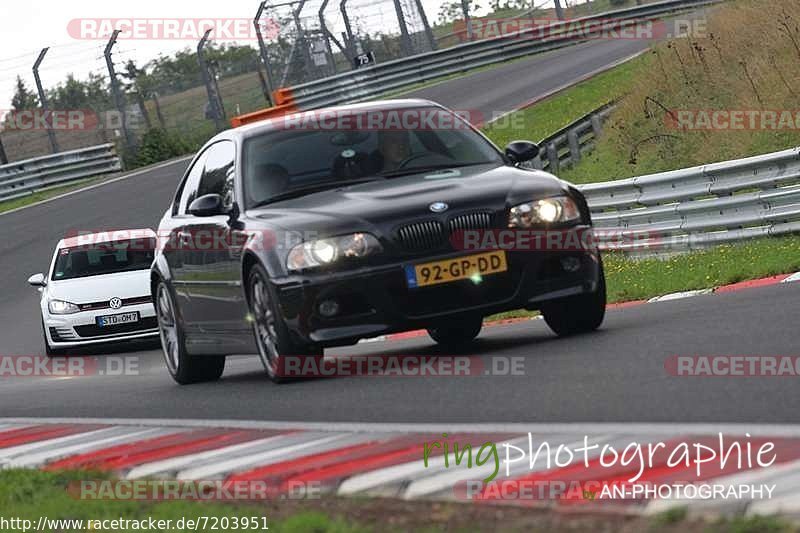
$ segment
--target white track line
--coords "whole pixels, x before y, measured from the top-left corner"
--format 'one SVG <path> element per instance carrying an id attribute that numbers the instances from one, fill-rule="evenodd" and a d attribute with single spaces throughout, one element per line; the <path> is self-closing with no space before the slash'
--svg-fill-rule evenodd
<path id="1" fill-rule="evenodd" d="M 789 276 L 780 282 L 783 283 L 791 283 L 795 282 L 800 281 L 800 271 Z"/>
<path id="2" fill-rule="evenodd" d="M 774 437 L 800 437 L 800 424 L 694 423 L 519 423 L 377 423 L 317 422 L 255 421 L 212 419 L 207 420 L 197 419 L 55 418 L 16 418 L 0 418 L 0 423 L 17 424 L 101 424 L 127 426 L 213 428 L 292 430 L 356 432 L 430 433 L 453 432 L 564 434 L 588 435 L 610 433 L 659 435 L 672 436 L 677 434 L 704 435 L 723 433 L 727 435 L 742 435 L 746 434 Z"/>
<path id="3" fill-rule="evenodd" d="M 259 448 L 267 446 L 280 439 L 284 435 L 276 435 L 271 437 L 249 441 L 212 450 L 151 462 L 134 467 L 125 475 L 125 479 L 131 479 L 152 476 L 159 474 L 172 475 L 189 465 L 202 463 L 209 460 L 213 461 L 220 457 L 229 457 L 252 448 Z"/>
<path id="4" fill-rule="evenodd" d="M 138 176 L 154 170 L 159 170 L 166 167 L 186 161 L 194 156 L 186 156 L 168 161 L 145 168 L 127 173 L 115 178 L 109 179 L 102 182 L 78 189 L 50 198 L 38 202 L 0 213 L 0 216 L 9 215 L 16 212 L 59 200 L 70 196 L 83 193 L 90 190 Z M 68 182 L 63 185 L 69 185 Z"/>
<path id="5" fill-rule="evenodd" d="M 288 446 L 282 446 L 259 453 L 217 462 L 208 465 L 192 468 L 179 472 L 176 477 L 180 480 L 201 480 L 213 479 L 223 474 L 239 471 L 246 468 L 261 464 L 266 464 L 298 451 L 321 446 L 332 442 L 341 441 L 351 435 L 335 433 L 323 436 Z"/>
<path id="6" fill-rule="evenodd" d="M 706 289 L 687 291 L 677 292 L 655 297 L 648 300 L 648 303 L 653 303 L 676 300 L 702 295 L 714 293 L 714 288 L 711 289 Z"/>
<path id="7" fill-rule="evenodd" d="M 73 444 L 76 442 L 82 442 L 97 438 L 104 438 L 109 435 L 118 434 L 121 428 L 109 427 L 65 436 L 32 442 L 25 444 L 0 449 L 0 464 L 4 459 L 38 450 L 42 450 L 60 446 Z"/>
<path id="8" fill-rule="evenodd" d="M 99 439 L 88 442 L 58 448 L 54 450 L 43 451 L 17 456 L 7 461 L 7 466 L 14 468 L 29 468 L 41 466 L 49 462 L 63 458 L 106 448 L 113 446 L 173 433 L 174 430 L 154 428 L 142 428 L 137 430 L 130 429 L 122 434 Z"/>

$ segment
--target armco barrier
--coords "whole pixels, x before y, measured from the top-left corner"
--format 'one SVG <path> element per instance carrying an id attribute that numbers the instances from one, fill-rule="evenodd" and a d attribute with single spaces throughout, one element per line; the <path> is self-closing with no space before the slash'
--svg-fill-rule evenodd
<path id="1" fill-rule="evenodd" d="M 22 197 L 42 189 L 72 181 L 121 170 L 121 162 L 114 150 L 114 144 L 105 144 L 16 162 L 0 166 L 0 201 Z"/>
<path id="2" fill-rule="evenodd" d="M 540 39 L 527 38 L 532 29 L 524 30 L 494 38 L 465 43 L 453 47 L 399 59 L 298 85 L 291 88 L 295 103 L 301 109 L 305 110 L 365 100 L 403 89 L 416 84 L 537 53 L 545 52 L 578 43 L 590 38 L 599 32 L 625 27 L 660 16 L 688 10 L 717 3 L 724 0 L 668 0 L 661 2 L 607 12 L 551 25 L 548 38 Z M 602 25 L 580 24 L 591 21 L 605 21 Z"/>
<path id="3" fill-rule="evenodd" d="M 764 236 L 780 235 L 800 231 L 800 147 L 774 153 L 615 181 L 589 184 L 580 186 L 590 205 L 596 227 L 604 231 L 599 232 L 602 247 L 634 252 L 704 248 L 710 245 Z"/>

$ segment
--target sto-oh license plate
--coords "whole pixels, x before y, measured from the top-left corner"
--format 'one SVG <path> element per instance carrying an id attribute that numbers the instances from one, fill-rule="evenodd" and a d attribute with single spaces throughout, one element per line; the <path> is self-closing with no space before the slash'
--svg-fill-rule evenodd
<path id="1" fill-rule="evenodd" d="M 128 312 L 130 313 L 125 313 L 113 315 L 100 316 L 96 317 L 97 326 L 104 327 L 137 322 L 139 321 L 139 312 Z"/>
<path id="2" fill-rule="evenodd" d="M 408 287 L 413 288 L 474 278 L 481 276 L 507 271 L 507 264 L 505 251 L 495 251 L 480 254 L 464 256 L 445 260 L 415 265 L 405 265 L 405 271 Z"/>

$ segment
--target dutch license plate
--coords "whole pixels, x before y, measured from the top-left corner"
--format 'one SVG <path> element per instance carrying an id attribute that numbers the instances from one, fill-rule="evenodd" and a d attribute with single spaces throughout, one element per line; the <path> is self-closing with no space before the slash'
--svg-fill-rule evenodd
<path id="1" fill-rule="evenodd" d="M 104 327 L 137 322 L 139 321 L 139 312 L 130 312 L 121 314 L 101 316 L 96 317 L 97 326 Z"/>
<path id="2" fill-rule="evenodd" d="M 482 276 L 507 271 L 507 264 L 505 251 L 495 251 L 485 253 L 460 257 L 416 265 L 405 265 L 405 272 L 409 288 L 413 288 L 468 279 L 478 276 Z"/>

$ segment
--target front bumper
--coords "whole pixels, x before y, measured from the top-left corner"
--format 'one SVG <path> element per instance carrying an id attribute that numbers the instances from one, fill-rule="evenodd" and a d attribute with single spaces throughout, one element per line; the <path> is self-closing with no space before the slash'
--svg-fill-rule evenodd
<path id="1" fill-rule="evenodd" d="M 158 330 L 154 307 L 151 303 L 123 307 L 115 310 L 108 309 L 87 311 L 66 315 L 51 315 L 47 310 L 43 310 L 43 319 L 46 337 L 51 347 L 56 348 L 67 348 L 153 338 L 158 336 Z M 96 325 L 96 317 L 101 316 L 126 313 L 138 311 L 140 318 L 139 322 L 101 328 Z"/>
<path id="2" fill-rule="evenodd" d="M 600 278 L 601 264 L 599 254 L 594 250 L 572 251 L 507 251 L 508 271 L 485 276 L 479 283 L 463 280 L 420 288 L 408 288 L 403 266 L 469 255 L 463 251 L 421 258 L 410 261 L 325 275 L 291 276 L 272 280 L 281 310 L 288 327 L 300 341 L 315 343 L 327 347 L 353 344 L 361 339 L 391 333 L 428 327 L 440 321 L 470 314 L 488 315 L 516 309 L 539 309 L 544 302 L 597 290 Z M 339 303 L 340 313 L 332 318 L 322 317 L 317 306 L 323 301 L 332 299 Z M 565 270 L 562 259 L 567 257 L 578 259 L 579 267 L 573 271 Z"/>

